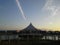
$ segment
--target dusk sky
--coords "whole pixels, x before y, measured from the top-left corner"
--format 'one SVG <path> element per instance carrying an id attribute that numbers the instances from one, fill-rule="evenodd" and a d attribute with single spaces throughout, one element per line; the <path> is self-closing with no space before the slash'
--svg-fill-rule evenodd
<path id="1" fill-rule="evenodd" d="M 43 29 L 55 31 L 60 31 L 60 0 L 0 0 L 0 30 L 19 30 L 23 29 L 29 25 L 30 23 L 30 22 L 38 29 Z"/>

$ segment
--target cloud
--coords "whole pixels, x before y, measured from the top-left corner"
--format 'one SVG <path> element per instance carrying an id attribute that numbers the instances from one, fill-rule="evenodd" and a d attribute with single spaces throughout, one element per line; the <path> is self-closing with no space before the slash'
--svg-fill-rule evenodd
<path id="1" fill-rule="evenodd" d="M 19 0 L 16 0 L 16 2 L 21 13 L 23 18 L 24 18 L 25 21 L 26 19 L 26 17 L 24 13 L 20 3 Z"/>
<path id="2" fill-rule="evenodd" d="M 49 10 L 53 8 L 50 8 L 52 4 L 53 0 L 46 0 L 46 2 L 44 6 L 43 5 L 43 10 Z"/>
<path id="3" fill-rule="evenodd" d="M 49 15 L 44 19 L 48 19 L 48 20 L 54 17 L 54 16 L 58 16 L 60 13 L 60 6 L 58 4 L 60 3 L 56 3 L 55 0 L 46 0 L 46 2 L 42 9 L 42 11 L 47 12 L 46 15 Z M 57 5 L 58 5 L 58 6 L 57 7 Z"/>
<path id="4" fill-rule="evenodd" d="M 57 15 L 57 12 L 59 12 L 60 7 L 56 5 L 54 5 L 55 1 L 56 0 L 46 0 L 46 2 L 42 9 L 43 11 L 47 11 L 48 12 L 50 17 Z"/>
<path id="5" fill-rule="evenodd" d="M 59 9 L 55 9 L 55 10 L 52 14 L 52 16 L 55 16 L 57 13 Z"/>

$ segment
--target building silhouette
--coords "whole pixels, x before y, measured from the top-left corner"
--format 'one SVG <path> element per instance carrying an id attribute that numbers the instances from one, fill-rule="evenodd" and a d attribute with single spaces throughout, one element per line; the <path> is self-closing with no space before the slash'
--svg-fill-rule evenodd
<path id="1" fill-rule="evenodd" d="M 8 30 L 4 31 L 6 30 L 2 31 L 0 29 L 0 40 L 16 40 L 14 39 L 23 40 L 28 40 L 32 39 L 45 40 L 60 40 L 60 32 L 58 31 L 44 31 L 40 29 L 40 30 L 36 28 L 31 24 L 33 23 L 30 23 L 27 27 L 17 32 L 17 30 Z"/>

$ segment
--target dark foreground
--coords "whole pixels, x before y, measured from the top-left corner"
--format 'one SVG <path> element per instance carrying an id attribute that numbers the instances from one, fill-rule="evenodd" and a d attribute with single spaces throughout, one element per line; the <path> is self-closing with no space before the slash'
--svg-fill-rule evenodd
<path id="1" fill-rule="evenodd" d="M 0 41 L 0 45 L 60 45 L 60 41 L 56 41 L 46 40 L 37 40 L 39 41 L 35 40 L 11 40 L 7 41 L 9 40 L 3 40 L 5 41 Z"/>

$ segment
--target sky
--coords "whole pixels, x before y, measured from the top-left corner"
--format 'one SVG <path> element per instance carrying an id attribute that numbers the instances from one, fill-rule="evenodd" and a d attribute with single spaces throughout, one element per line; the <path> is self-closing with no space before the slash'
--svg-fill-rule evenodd
<path id="1" fill-rule="evenodd" d="M 30 23 L 30 22 L 38 29 L 44 29 L 48 31 L 48 30 L 55 31 L 60 31 L 60 0 L 0 0 L 0 30 L 20 30 L 26 28 Z"/>

